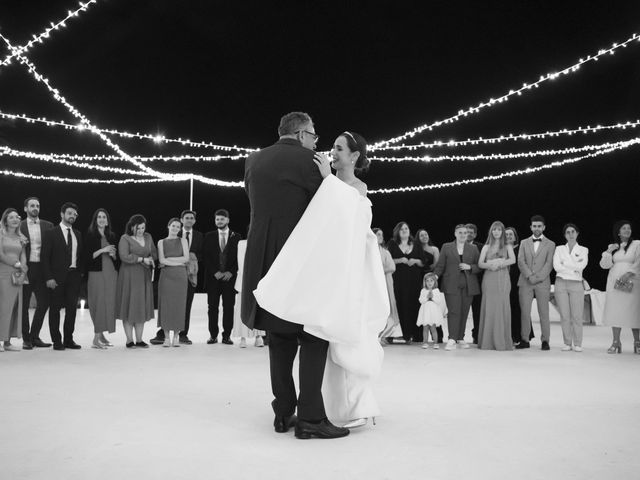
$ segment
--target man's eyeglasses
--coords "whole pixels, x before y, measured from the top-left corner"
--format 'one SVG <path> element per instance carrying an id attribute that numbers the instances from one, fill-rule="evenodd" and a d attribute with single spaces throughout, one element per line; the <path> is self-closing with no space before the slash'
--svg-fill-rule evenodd
<path id="1" fill-rule="evenodd" d="M 308 134 L 312 136 L 313 138 L 314 143 L 317 143 L 319 140 L 319 135 L 316 134 L 312 132 L 305 130 L 299 130 L 295 133 L 299 133 L 303 132 Z"/>

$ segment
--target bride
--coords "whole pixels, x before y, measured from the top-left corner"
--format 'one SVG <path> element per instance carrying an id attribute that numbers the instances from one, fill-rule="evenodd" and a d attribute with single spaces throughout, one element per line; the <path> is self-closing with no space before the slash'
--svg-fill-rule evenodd
<path id="1" fill-rule="evenodd" d="M 366 141 L 359 134 L 347 131 L 338 136 L 331 151 L 331 160 L 325 155 L 316 152 L 315 160 L 325 179 L 265 277 L 260 281 L 254 293 L 260 306 L 277 316 L 303 325 L 308 333 L 329 341 L 329 349 L 323 385 L 323 395 L 328 416 L 332 421 L 345 423 L 348 428 L 361 426 L 380 413 L 372 388 L 372 383 L 381 370 L 383 351 L 377 337 L 385 325 L 390 311 L 385 279 L 376 237 L 370 229 L 372 216 L 371 203 L 366 196 L 367 186 L 355 175 L 368 169 L 369 161 L 366 155 Z M 336 176 L 330 174 L 330 163 L 336 171 Z"/>

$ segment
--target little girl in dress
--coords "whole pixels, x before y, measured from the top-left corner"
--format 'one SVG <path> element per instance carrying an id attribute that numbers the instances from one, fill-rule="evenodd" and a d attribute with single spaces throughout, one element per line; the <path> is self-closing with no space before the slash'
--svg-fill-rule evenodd
<path id="1" fill-rule="evenodd" d="M 422 348 L 428 348 L 428 336 L 430 331 L 433 342 L 433 349 L 440 349 L 437 340 L 437 332 L 436 327 L 441 326 L 444 318 L 446 318 L 447 312 L 444 296 L 437 287 L 437 276 L 433 273 L 426 273 L 423 279 L 423 287 L 420 294 L 419 301 L 421 305 L 419 310 L 416 324 L 423 327 L 423 343 Z"/>

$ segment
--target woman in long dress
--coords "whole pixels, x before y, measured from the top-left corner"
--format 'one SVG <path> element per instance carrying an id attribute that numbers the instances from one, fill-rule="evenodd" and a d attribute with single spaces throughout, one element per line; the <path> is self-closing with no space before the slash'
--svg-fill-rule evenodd
<path id="1" fill-rule="evenodd" d="M 22 285 L 16 284 L 12 281 L 12 275 L 19 275 L 26 279 L 27 265 L 26 254 L 24 248 L 27 242 L 26 237 L 19 231 L 20 217 L 16 209 L 8 208 L 3 213 L 0 222 L 0 351 L 20 351 L 17 347 L 11 345 L 10 338 L 21 338 Z"/>
<path id="2" fill-rule="evenodd" d="M 620 337 L 622 327 L 631 328 L 634 340 L 634 353 L 640 354 L 640 240 L 634 240 L 632 236 L 632 227 L 629 221 L 624 220 L 617 222 L 614 226 L 614 241 L 602 255 L 600 262 L 601 268 L 609 270 L 607 279 L 603 323 L 612 327 L 613 342 L 607 353 L 622 353 Z M 632 283 L 630 291 L 620 290 L 621 285 Z M 618 288 L 615 287 L 618 281 Z"/>
<path id="3" fill-rule="evenodd" d="M 152 274 L 157 258 L 157 251 L 152 238 L 150 234 L 146 233 L 146 220 L 143 215 L 135 214 L 129 220 L 125 229 L 125 234 L 121 236 L 118 247 L 118 254 L 122 263 L 119 271 L 116 292 L 116 318 L 122 319 L 127 341 L 126 348 L 148 348 L 148 344 L 142 340 L 143 331 L 145 323 L 154 317 L 154 309 L 152 279 Z M 135 330 L 135 343 L 133 336 Z"/>
<path id="4" fill-rule="evenodd" d="M 485 271 L 482 282 L 482 297 L 479 326 L 478 349 L 513 350 L 513 345 L 511 331 L 511 319 L 510 298 L 511 282 L 509 274 L 509 266 L 515 264 L 516 260 L 512 245 L 505 242 L 505 228 L 503 222 L 495 221 L 491 226 L 488 233 L 486 242 L 481 251 L 478 266 Z"/>
<path id="5" fill-rule="evenodd" d="M 178 237 L 182 227 L 181 220 L 176 217 L 170 219 L 167 225 L 168 236 L 158 242 L 158 261 L 161 268 L 158 286 L 158 326 L 164 330 L 164 347 L 179 347 L 179 333 L 185 329 L 185 317 L 184 313 L 186 309 L 188 281 L 189 246 L 186 238 Z M 170 332 L 173 332 L 173 338 L 170 338 Z"/>
<path id="6" fill-rule="evenodd" d="M 117 250 L 116 245 L 116 235 L 112 232 L 109 214 L 105 209 L 99 208 L 94 213 L 87 234 L 84 247 L 85 267 L 88 272 L 87 290 L 89 311 L 94 325 L 94 336 L 92 348 L 103 349 L 113 345 L 105 337 L 104 332 L 114 333 L 116 321 Z"/>
<path id="7" fill-rule="evenodd" d="M 365 140 L 354 132 L 344 132 L 335 141 L 331 154 L 337 177 L 332 175 L 326 177 L 267 274 L 260 282 L 254 294 L 261 307 L 279 317 L 304 325 L 306 332 L 329 341 L 323 389 L 326 410 L 330 419 L 337 422 L 349 422 L 344 426 L 352 428 L 366 424 L 369 417 L 376 417 L 381 412 L 373 393 L 372 384 L 382 368 L 383 350 L 377 338 L 389 315 L 389 299 L 377 241 L 371 229 L 371 203 L 366 196 L 366 185 L 354 175 L 368 166 Z M 325 155 L 316 154 L 316 162 L 321 170 L 328 168 L 329 160 Z"/>
<path id="8" fill-rule="evenodd" d="M 395 263 L 392 258 L 386 246 L 383 231 L 379 228 L 372 229 L 377 238 L 380 253 L 387 287 L 387 291 L 389 299 L 390 311 L 386 326 L 380 334 L 380 341 L 383 346 L 390 343 L 389 338 L 402 337 L 402 333 L 397 308 L 394 292 L 393 281 L 393 274 L 396 269 Z"/>

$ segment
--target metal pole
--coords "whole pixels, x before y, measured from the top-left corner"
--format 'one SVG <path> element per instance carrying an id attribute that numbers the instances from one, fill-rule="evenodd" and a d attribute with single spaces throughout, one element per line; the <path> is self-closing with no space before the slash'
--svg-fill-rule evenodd
<path id="1" fill-rule="evenodd" d="M 190 179 L 190 194 L 189 209 L 192 210 L 193 210 L 193 197 L 194 183 L 193 174 Z"/>

